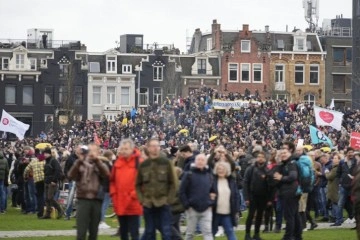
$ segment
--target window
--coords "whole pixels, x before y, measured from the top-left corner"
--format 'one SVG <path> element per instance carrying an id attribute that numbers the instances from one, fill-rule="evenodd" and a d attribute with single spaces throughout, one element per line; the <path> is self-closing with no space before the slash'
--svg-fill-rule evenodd
<path id="1" fill-rule="evenodd" d="M 350 47 L 348 48 L 333 48 L 333 64 L 336 65 L 341 66 L 345 66 L 351 64 L 352 60 L 352 48 Z"/>
<path id="2" fill-rule="evenodd" d="M 99 114 L 93 114 L 92 116 L 92 120 L 95 121 L 99 122 L 100 120 L 101 122 L 101 115 Z"/>
<path id="3" fill-rule="evenodd" d="M 250 64 L 244 63 L 245 64 L 241 64 L 241 81 L 244 82 L 250 82 Z"/>
<path id="4" fill-rule="evenodd" d="M 117 65 L 116 62 L 116 57 L 107 57 L 107 73 L 117 73 L 116 66 Z"/>
<path id="5" fill-rule="evenodd" d="M 154 66 L 153 69 L 153 77 L 154 81 L 162 81 L 163 79 L 163 67 L 161 66 Z"/>
<path id="6" fill-rule="evenodd" d="M 36 67 L 37 63 L 37 59 L 35 58 L 29 58 L 30 64 L 30 69 L 33 70 L 37 70 L 37 65 Z"/>
<path id="7" fill-rule="evenodd" d="M 229 68 L 229 74 L 228 72 L 229 77 L 228 81 L 231 82 L 238 82 L 238 64 L 236 63 L 229 63 L 228 68 L 229 66 L 228 70 Z"/>
<path id="8" fill-rule="evenodd" d="M 242 40 L 241 43 L 241 52 L 244 53 L 250 53 L 251 51 L 251 44 L 250 40 Z"/>
<path id="9" fill-rule="evenodd" d="M 213 47 L 212 46 L 212 38 L 208 38 L 207 41 L 207 48 L 206 46 L 207 51 L 211 51 Z"/>
<path id="10" fill-rule="evenodd" d="M 59 75 L 60 77 L 67 78 L 69 73 L 69 65 L 67 64 L 61 64 L 59 65 L 60 71 L 60 75 Z"/>
<path id="11" fill-rule="evenodd" d="M 314 104 L 315 102 L 315 96 L 311 94 L 307 94 L 309 95 L 305 95 L 304 98 L 304 102 L 307 104 Z"/>
<path id="12" fill-rule="evenodd" d="M 162 88 L 154 88 L 153 91 L 153 96 L 154 100 L 153 103 L 162 104 Z"/>
<path id="13" fill-rule="evenodd" d="M 47 68 L 47 59 L 42 58 L 40 61 L 40 68 Z"/>
<path id="14" fill-rule="evenodd" d="M 337 93 L 345 93 L 349 90 L 351 89 L 351 75 L 341 75 L 335 74 L 337 75 L 333 75 L 333 91 Z"/>
<path id="15" fill-rule="evenodd" d="M 68 91 L 66 86 L 60 86 L 59 89 L 59 103 L 66 103 L 68 94 Z"/>
<path id="16" fill-rule="evenodd" d="M 284 82 L 284 66 L 282 65 L 276 65 L 275 68 L 275 82 L 281 83 Z"/>
<path id="17" fill-rule="evenodd" d="M 93 86 L 93 104 L 96 105 L 100 105 L 101 103 L 101 87 L 99 86 Z"/>
<path id="18" fill-rule="evenodd" d="M 130 87 L 121 87 L 121 105 L 124 105 L 129 106 L 130 104 Z"/>
<path id="19" fill-rule="evenodd" d="M 116 87 L 107 87 L 107 104 L 115 104 L 115 97 L 116 91 Z"/>
<path id="20" fill-rule="evenodd" d="M 198 74 L 206 74 L 206 59 L 197 59 L 198 70 Z"/>
<path id="21" fill-rule="evenodd" d="M 25 67 L 24 63 L 25 59 L 24 61 L 25 55 L 23 54 L 16 54 L 16 69 L 24 69 L 24 65 Z"/>
<path id="22" fill-rule="evenodd" d="M 75 86 L 75 105 L 82 105 L 83 103 L 83 87 L 81 86 Z"/>
<path id="23" fill-rule="evenodd" d="M 89 65 L 90 69 L 89 67 L 89 72 L 92 73 L 100 73 L 100 63 L 98 62 L 90 62 Z"/>
<path id="24" fill-rule="evenodd" d="M 33 86 L 28 85 L 24 85 L 23 88 L 23 105 L 32 105 L 33 103 Z"/>
<path id="25" fill-rule="evenodd" d="M 138 47 L 142 47 L 143 38 L 141 37 L 135 37 L 135 45 Z"/>
<path id="26" fill-rule="evenodd" d="M 54 102 L 54 90 L 53 86 L 45 86 L 44 93 L 44 104 L 47 105 L 52 105 Z"/>
<path id="27" fill-rule="evenodd" d="M 140 100 L 139 105 L 142 106 L 148 106 L 149 104 L 148 97 L 149 99 L 148 88 L 140 88 L 140 92 L 139 96 Z"/>
<path id="28" fill-rule="evenodd" d="M 300 51 L 304 51 L 305 49 L 305 38 L 295 38 L 295 50 Z"/>
<path id="29" fill-rule="evenodd" d="M 304 65 L 295 65 L 295 84 L 304 84 Z"/>
<path id="30" fill-rule="evenodd" d="M 310 82 L 311 86 L 312 84 L 317 85 L 319 84 L 319 65 L 310 65 Z"/>
<path id="31" fill-rule="evenodd" d="M 262 82 L 262 64 L 253 64 L 253 82 Z"/>
<path id="32" fill-rule="evenodd" d="M 279 100 L 283 100 L 287 99 L 287 95 L 285 94 L 276 94 L 276 99 Z"/>
<path id="33" fill-rule="evenodd" d="M 2 70 L 9 70 L 9 66 L 10 58 L 4 58 L 3 56 L 2 61 Z"/>
<path id="34" fill-rule="evenodd" d="M 128 65 L 124 64 L 122 66 L 122 73 L 124 74 L 128 73 L 126 74 L 131 74 L 132 72 L 132 65 Z"/>
<path id="35" fill-rule="evenodd" d="M 6 85 L 5 88 L 5 103 L 8 104 L 16 104 L 16 86 L 14 85 Z"/>
<path id="36" fill-rule="evenodd" d="M 52 123 L 54 118 L 53 114 L 44 114 L 44 122 L 47 123 Z"/>

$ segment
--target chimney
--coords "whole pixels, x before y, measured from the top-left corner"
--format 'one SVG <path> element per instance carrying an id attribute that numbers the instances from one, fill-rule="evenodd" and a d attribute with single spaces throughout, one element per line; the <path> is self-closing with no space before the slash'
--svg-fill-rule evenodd
<path id="1" fill-rule="evenodd" d="M 244 32 L 248 32 L 249 30 L 249 25 L 247 24 L 243 24 L 243 29 L 242 29 Z"/>
<path id="2" fill-rule="evenodd" d="M 265 32 L 268 33 L 269 33 L 269 25 L 266 25 L 265 28 Z"/>
<path id="3" fill-rule="evenodd" d="M 196 28 L 198 29 L 195 29 L 195 32 L 193 37 L 194 39 L 194 53 L 199 52 L 200 44 L 202 36 L 202 31 L 201 33 L 200 28 Z"/>
<path id="4" fill-rule="evenodd" d="M 215 50 L 219 51 L 221 48 L 221 36 L 222 38 L 221 29 L 221 25 L 217 23 L 217 21 L 218 20 L 214 19 L 212 25 L 212 45 L 213 45 L 212 49 Z"/>

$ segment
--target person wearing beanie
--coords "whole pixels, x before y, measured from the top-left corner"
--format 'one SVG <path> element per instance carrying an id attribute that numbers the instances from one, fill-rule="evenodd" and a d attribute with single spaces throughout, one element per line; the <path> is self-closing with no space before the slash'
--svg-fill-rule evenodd
<path id="1" fill-rule="evenodd" d="M 7 180 L 6 177 L 8 175 L 9 171 L 9 167 L 6 159 L 4 156 L 3 152 L 0 152 L 0 214 L 4 214 L 5 213 L 5 209 L 6 197 L 5 180 Z"/>
<path id="2" fill-rule="evenodd" d="M 58 161 L 52 157 L 51 149 L 50 148 L 46 148 L 43 152 L 44 158 L 45 156 L 44 177 L 45 187 L 46 207 L 46 211 L 45 215 L 40 219 L 50 219 L 51 209 L 53 206 L 58 212 L 58 219 L 60 219 L 64 214 L 64 212 L 60 206 L 54 199 L 54 197 L 57 191 L 59 182 L 60 180 L 61 172 L 60 174 L 61 169 L 60 165 Z"/>

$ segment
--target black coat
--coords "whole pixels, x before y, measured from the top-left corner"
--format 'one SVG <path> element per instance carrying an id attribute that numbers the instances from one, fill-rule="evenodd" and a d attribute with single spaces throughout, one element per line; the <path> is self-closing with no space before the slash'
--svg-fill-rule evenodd
<path id="1" fill-rule="evenodd" d="M 282 162 L 278 169 L 280 174 L 283 176 L 281 180 L 278 185 L 278 193 L 279 197 L 284 198 L 290 198 L 295 197 L 297 196 L 298 180 L 298 172 L 296 164 L 297 163 L 291 160 L 293 159 L 289 159 L 286 161 Z"/>
<path id="2" fill-rule="evenodd" d="M 44 168 L 44 172 L 45 178 L 44 180 L 45 184 L 50 184 L 51 182 L 58 183 L 61 179 L 61 168 L 59 162 L 55 159 L 51 157 L 50 157 L 46 159 L 46 162 Z"/>
<path id="3" fill-rule="evenodd" d="M 241 212 L 240 211 L 240 197 L 236 182 L 234 178 L 234 177 L 231 176 L 227 178 L 230 190 L 231 193 L 230 198 L 231 217 L 233 226 L 236 227 L 238 224 L 237 213 Z M 218 194 L 218 178 L 216 175 L 214 178 L 214 183 L 213 188 L 217 196 Z M 218 198 L 216 197 L 214 206 L 213 210 L 215 216 L 216 211 L 217 201 Z"/>

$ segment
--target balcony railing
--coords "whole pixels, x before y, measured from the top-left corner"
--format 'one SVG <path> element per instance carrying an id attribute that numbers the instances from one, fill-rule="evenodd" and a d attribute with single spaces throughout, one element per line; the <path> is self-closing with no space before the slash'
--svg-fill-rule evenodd
<path id="1" fill-rule="evenodd" d="M 22 45 L 26 48 L 31 49 L 48 49 L 67 48 L 73 50 L 81 50 L 82 46 L 80 41 L 70 40 L 47 40 L 45 43 L 41 40 L 19 39 L 0 39 L 0 48 L 6 49 L 7 48 L 9 49 L 18 47 Z"/>

